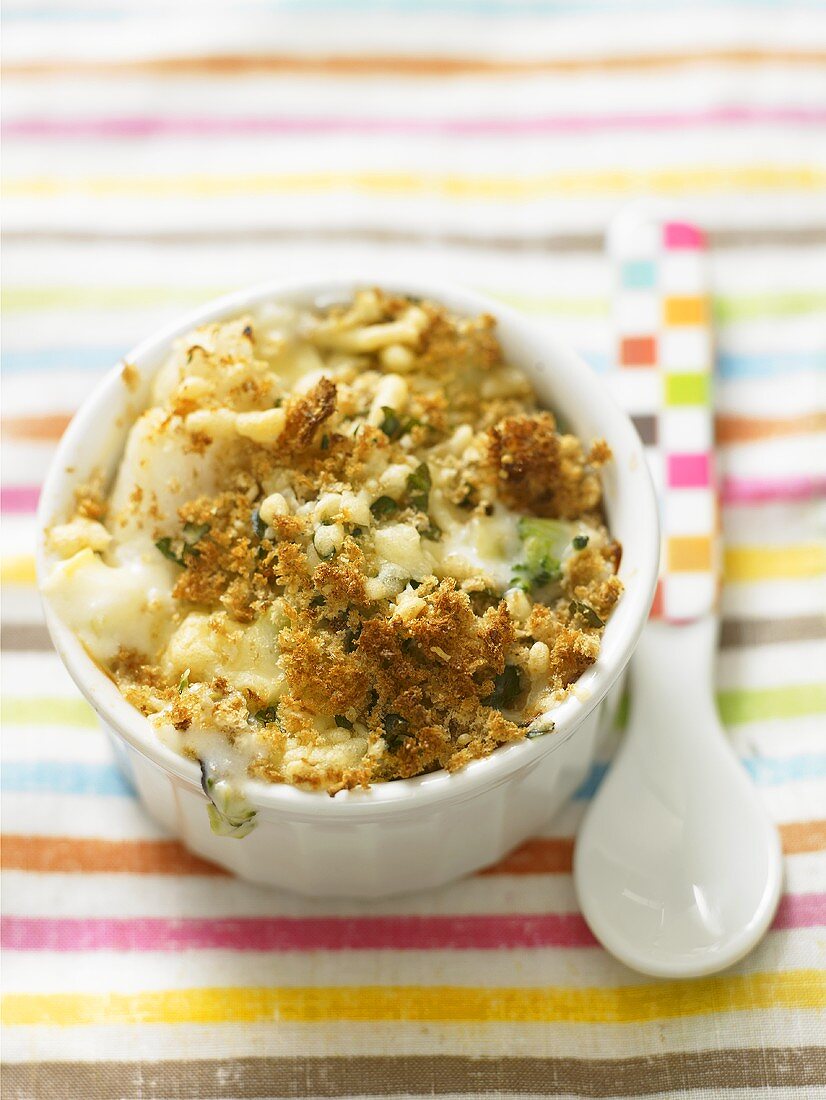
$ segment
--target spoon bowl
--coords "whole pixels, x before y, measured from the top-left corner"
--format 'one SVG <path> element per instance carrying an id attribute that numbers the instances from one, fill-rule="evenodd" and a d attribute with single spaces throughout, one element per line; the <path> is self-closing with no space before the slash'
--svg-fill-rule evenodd
<path id="1" fill-rule="evenodd" d="M 575 852 L 574 877 L 580 905 L 590 928 L 610 952 L 635 970 L 655 976 L 674 978 L 707 975 L 736 963 L 762 938 L 775 913 L 783 883 L 779 838 L 756 791 L 730 747 L 718 717 L 711 688 L 717 619 L 709 615 L 680 627 L 653 621 L 646 626 L 631 665 L 632 703 L 624 746 L 582 824 Z"/>

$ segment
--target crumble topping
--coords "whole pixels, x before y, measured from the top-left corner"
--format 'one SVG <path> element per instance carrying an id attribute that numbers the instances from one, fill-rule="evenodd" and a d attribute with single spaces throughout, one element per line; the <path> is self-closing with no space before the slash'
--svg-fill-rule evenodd
<path id="1" fill-rule="evenodd" d="M 602 631 L 622 591 L 616 573 L 621 552 L 603 524 L 599 468 L 611 459 L 605 441 L 583 442 L 560 430 L 552 413 L 538 408 L 529 381 L 503 358 L 492 317 L 458 318 L 437 304 L 364 289 L 349 304 L 316 310 L 274 306 L 199 329 L 180 340 L 154 380 L 151 402 L 130 430 L 117 478 L 107 496 L 98 482 L 78 490 L 75 513 L 49 532 L 50 547 L 60 559 L 44 587 L 57 608 L 122 692 L 179 752 L 201 761 L 206 784 L 217 767 L 265 780 L 335 791 L 463 765 L 513 740 L 552 732 L 550 709 L 598 656 Z M 124 385 L 135 388 L 134 368 L 124 368 Z"/>

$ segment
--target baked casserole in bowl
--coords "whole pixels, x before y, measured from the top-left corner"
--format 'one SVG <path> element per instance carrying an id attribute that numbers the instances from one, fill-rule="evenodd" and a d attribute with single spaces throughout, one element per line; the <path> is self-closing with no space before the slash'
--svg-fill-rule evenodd
<path id="1" fill-rule="evenodd" d="M 223 298 L 144 342 L 104 379 L 78 413 L 60 445 L 40 502 L 38 567 L 50 632 L 68 669 L 112 736 L 119 760 L 150 814 L 197 852 L 244 877 L 312 895 L 377 896 L 434 886 L 491 863 L 537 829 L 582 781 L 594 757 L 609 692 L 627 663 L 653 597 L 658 555 L 657 507 L 638 436 L 585 363 L 530 322 L 493 302 L 454 287 L 413 284 L 367 272 L 365 277 L 265 285 Z"/>

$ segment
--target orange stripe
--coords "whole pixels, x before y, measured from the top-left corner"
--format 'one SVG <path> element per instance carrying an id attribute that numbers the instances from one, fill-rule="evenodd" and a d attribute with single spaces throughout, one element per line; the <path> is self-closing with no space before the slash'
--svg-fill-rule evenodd
<path id="1" fill-rule="evenodd" d="M 705 324 L 707 320 L 707 302 L 705 298 L 692 296 L 675 297 L 667 297 L 664 301 L 665 323 L 676 326 Z"/>
<path id="2" fill-rule="evenodd" d="M 723 444 L 745 443 L 774 438 L 826 431 L 826 412 L 804 414 L 798 417 L 770 418 L 743 417 L 720 415 L 715 419 L 716 442 Z"/>
<path id="3" fill-rule="evenodd" d="M 145 841 L 114 841 L 86 838 L 13 835 L 5 834 L 0 855 L 3 868 L 43 873 L 125 873 L 203 875 L 227 875 L 224 870 L 193 855 L 175 840 Z"/>
<path id="4" fill-rule="evenodd" d="M 574 843 L 574 838 L 533 838 L 506 856 L 498 863 L 480 872 L 483 876 L 500 874 L 519 875 L 571 872 Z M 788 855 L 809 853 L 826 849 L 826 820 L 787 823 L 778 827 L 784 854 Z"/>
<path id="5" fill-rule="evenodd" d="M 621 339 L 620 344 L 620 365 L 624 367 L 648 367 L 655 366 L 657 361 L 657 342 L 654 336 L 628 336 Z"/>
<path id="6" fill-rule="evenodd" d="M 826 820 L 812 820 L 814 821 L 795 822 L 779 825 L 779 830 L 784 854 L 802 854 L 826 850 Z"/>
<path id="7" fill-rule="evenodd" d="M 111 841 L 98 839 L 5 834 L 0 854 L 3 869 L 43 873 L 121 873 L 222 876 L 228 873 L 190 853 L 175 840 L 145 841 Z M 479 873 L 486 875 L 570 874 L 574 842 L 573 838 L 532 838 L 493 866 Z M 803 854 L 826 850 L 826 819 L 789 823 L 778 826 L 785 855 Z"/>
<path id="8" fill-rule="evenodd" d="M 121 76 L 131 73 L 147 73 L 160 76 L 205 75 L 213 77 L 260 73 L 285 74 L 318 74 L 338 77 L 371 75 L 417 77 L 458 77 L 470 75 L 512 75 L 556 72 L 563 73 L 665 69 L 684 65 L 718 63 L 736 65 L 758 65 L 773 63 L 823 65 L 826 61 L 826 51 L 745 49 L 719 49 L 715 50 L 680 51 L 658 54 L 532 59 L 496 59 L 458 56 L 352 55 L 223 54 L 124 60 L 115 62 L 81 58 L 51 61 L 8 63 L 4 65 L 4 76 L 85 75 Z"/>
<path id="9" fill-rule="evenodd" d="M 806 414 L 798 417 L 776 418 L 761 418 L 721 415 L 716 418 L 716 440 L 722 444 L 732 444 L 756 441 L 772 438 L 826 431 L 826 412 Z M 52 415 L 2 418 L 2 431 L 11 439 L 45 441 L 56 441 L 60 439 L 72 417 L 72 413 L 57 413 Z"/>
<path id="10" fill-rule="evenodd" d="M 71 419 L 71 414 L 54 414 L 50 415 L 2 418 L 2 430 L 8 439 L 26 439 L 38 441 L 56 441 L 60 439 Z"/>
<path id="11" fill-rule="evenodd" d="M 705 536 L 680 536 L 667 538 L 668 572 L 682 572 L 703 571 L 711 569 L 712 547 L 711 540 Z"/>
<path id="12" fill-rule="evenodd" d="M 521 875 L 551 873 L 571 873 L 574 842 L 573 838 L 534 838 L 527 841 L 496 864 L 482 871 L 481 875 Z"/>

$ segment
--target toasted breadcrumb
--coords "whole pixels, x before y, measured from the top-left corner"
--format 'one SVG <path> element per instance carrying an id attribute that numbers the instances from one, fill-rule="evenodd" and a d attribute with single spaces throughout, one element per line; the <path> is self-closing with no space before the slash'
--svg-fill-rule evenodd
<path id="1" fill-rule="evenodd" d="M 157 421 L 145 422 L 149 447 L 109 523 L 115 542 L 151 538 L 145 554 L 169 568 L 172 613 L 167 634 L 154 653 L 123 646 L 105 666 L 128 701 L 176 736 L 179 751 L 197 758 L 201 733 L 219 734 L 253 777 L 331 792 L 460 766 L 526 734 L 526 728 L 598 658 L 601 632 L 623 589 L 616 575 L 621 550 L 604 529 L 598 469 L 611 458 L 607 444 L 559 432 L 552 413 L 538 409 L 528 380 L 504 361 L 493 317 L 457 318 L 436 303 L 363 290 L 348 305 L 272 318 L 247 316 L 188 335 L 155 381 Z M 530 573 L 519 525 L 526 516 L 559 520 L 566 535 L 562 562 Z M 79 489 L 76 515 L 102 521 L 108 513 L 100 482 Z M 150 477 L 153 454 L 175 449 L 186 458 L 179 472 L 162 484 Z M 461 541 L 469 531 L 478 542 L 468 557 Z M 103 550 L 110 565 L 118 563 L 118 548 Z"/>

